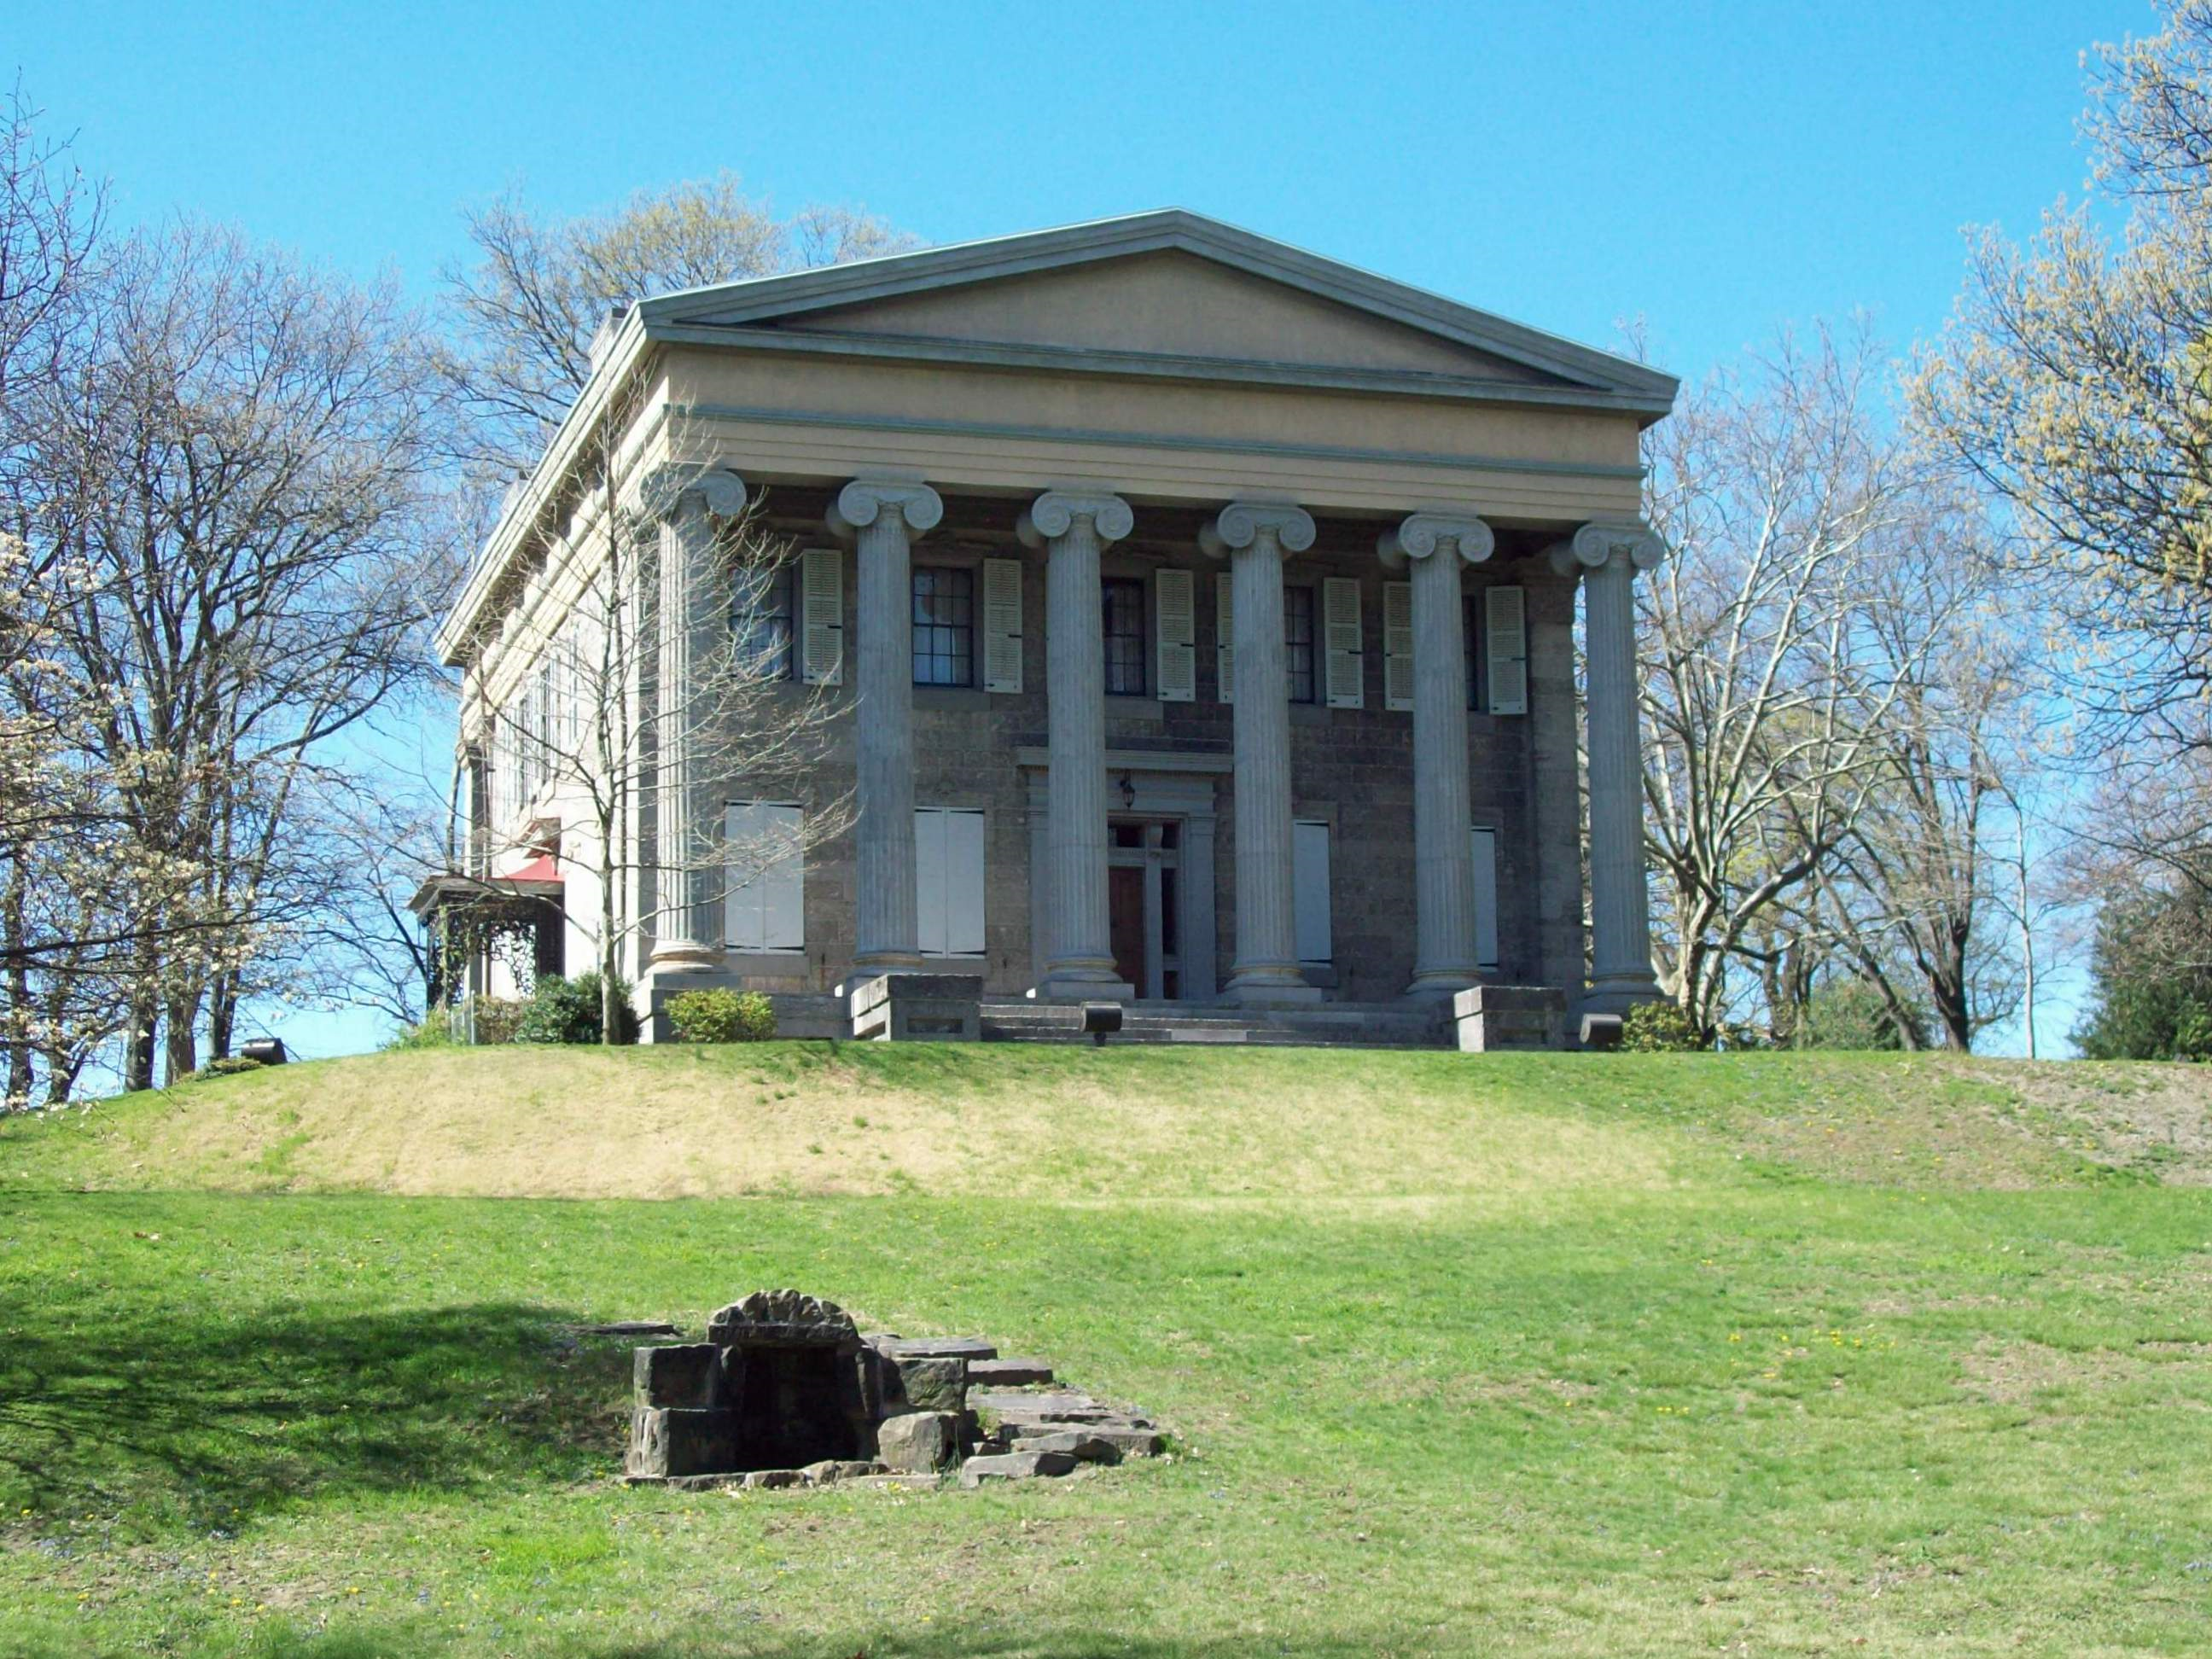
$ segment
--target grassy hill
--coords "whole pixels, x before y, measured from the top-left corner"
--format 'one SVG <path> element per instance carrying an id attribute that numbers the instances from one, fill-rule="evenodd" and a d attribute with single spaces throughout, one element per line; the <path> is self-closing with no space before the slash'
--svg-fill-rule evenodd
<path id="1" fill-rule="evenodd" d="M 2197 1652 L 2212 1603 L 2212 1160 L 2199 1071 L 1862 1056 L 1595 1057 L 773 1045 L 728 1051 L 427 1053 L 299 1066 L 0 1127 L 0 1653 L 1123 1655 Z M 616 1487 L 627 1352 L 576 1329 L 597 1320 L 702 1316 L 750 1287 L 796 1283 L 908 1333 L 986 1331 L 1097 1391 L 1142 1402 L 1176 1431 L 1175 1461 L 989 1493 L 672 1495 Z"/>

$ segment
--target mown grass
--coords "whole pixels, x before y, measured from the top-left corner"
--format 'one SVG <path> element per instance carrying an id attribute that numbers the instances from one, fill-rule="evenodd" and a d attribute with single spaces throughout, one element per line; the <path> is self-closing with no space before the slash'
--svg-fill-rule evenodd
<path id="1" fill-rule="evenodd" d="M 1038 1191 L 1023 1167 L 1049 1150 L 987 1138 L 942 1189 L 651 1202 L 125 1189 L 112 1158 L 133 1113 L 9 1127 L 0 1147 L 0 1652 L 952 1655 L 2198 1652 L 2212 1595 L 2212 1198 L 2091 1157 L 2080 1121 L 2021 1083 L 1899 1062 L 1556 1061 L 1515 1087 L 1473 1061 L 1455 1120 L 1401 1056 L 1304 1056 L 1374 1067 L 1353 1116 L 1314 1107 L 1281 1055 L 1178 1055 L 1194 1161 L 1154 1192 Z M 1177 1432 L 1174 1461 L 987 1493 L 670 1495 L 615 1486 L 626 1353 L 573 1329 L 594 1320 L 702 1315 L 744 1289 L 787 1282 L 820 1291 L 895 1329 L 989 1332 L 1097 1391 L 1143 1403 Z M 913 1072 L 910 1095 L 873 1079 L 856 1116 L 1035 1099 L 1069 1059 L 958 1057 L 839 1060 Z M 1516 1157 L 1549 1125 L 1573 1167 L 1478 1182 L 1450 1137 Z M 278 1103 L 274 1143 L 311 1173 L 321 1145 L 312 1111 Z M 1294 1183 L 1239 1164 L 1293 1131 L 1314 1136 Z M 1107 1097 L 1158 1085 L 1158 1060 L 1109 1054 Z"/>

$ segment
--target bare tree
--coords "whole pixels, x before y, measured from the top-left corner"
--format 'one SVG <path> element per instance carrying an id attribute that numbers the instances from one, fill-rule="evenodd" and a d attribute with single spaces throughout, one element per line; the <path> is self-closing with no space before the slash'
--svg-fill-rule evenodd
<path id="1" fill-rule="evenodd" d="M 899 252 L 914 240 L 860 210 L 813 206 L 779 219 L 764 201 L 745 196 L 735 175 L 637 193 L 613 214 L 561 220 L 538 216 L 514 190 L 465 217 L 477 261 L 444 271 L 457 343 L 441 356 L 441 369 L 470 422 L 461 458 L 482 475 L 501 479 L 533 465 L 590 374 L 592 343 L 611 313 L 654 295 Z"/>
<path id="2" fill-rule="evenodd" d="M 603 991 L 602 1039 L 619 1039 L 623 949 L 642 934 L 691 928 L 691 875 L 739 884 L 843 832 L 850 822 L 849 796 L 819 797 L 813 782 L 840 696 L 827 676 L 810 684 L 795 675 L 795 546 L 769 529 L 758 500 L 732 514 L 707 468 L 672 463 L 642 471 L 626 467 L 623 443 L 639 412 L 635 391 L 616 401 L 599 424 L 560 550 L 499 634 L 501 659 L 525 666 L 508 696 L 482 708 L 477 738 L 489 745 L 491 813 L 478 812 L 480 833 L 503 820 L 510 849 L 547 818 L 581 829 L 567 859 L 593 876 L 592 913 L 567 917 L 592 939 Z M 732 841 L 713 806 L 740 786 L 808 799 L 798 824 Z M 685 827 L 673 843 L 648 826 L 653 816 Z M 688 616 L 669 614 L 664 594 L 691 595 Z M 689 792 L 677 813 L 657 812 L 664 795 Z"/>

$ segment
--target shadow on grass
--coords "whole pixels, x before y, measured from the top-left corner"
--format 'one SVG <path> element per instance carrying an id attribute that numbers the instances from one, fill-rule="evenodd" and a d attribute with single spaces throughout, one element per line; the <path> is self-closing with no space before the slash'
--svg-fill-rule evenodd
<path id="1" fill-rule="evenodd" d="M 574 1338 L 579 1316 L 538 1306 L 496 1303 L 322 1318 L 306 1312 L 258 1320 L 194 1314 L 181 1286 L 179 1303 L 124 1328 L 55 1328 L 18 1309 L 4 1310 L 11 1332 L 0 1351 L 0 1492 L 9 1507 L 53 1515 L 98 1514 L 156 1524 L 226 1527 L 307 1495 L 409 1489 L 459 1490 L 492 1480 L 570 1480 L 608 1473 L 620 1450 L 629 1342 Z"/>

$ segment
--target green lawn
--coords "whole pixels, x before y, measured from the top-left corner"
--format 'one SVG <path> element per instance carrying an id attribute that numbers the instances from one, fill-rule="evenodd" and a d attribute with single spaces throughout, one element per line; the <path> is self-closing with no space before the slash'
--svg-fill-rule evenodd
<path id="1" fill-rule="evenodd" d="M 2193 1072 L 1960 1066 L 1932 1060 L 1200 1054 L 859 1053 L 791 1048 L 733 1057 L 568 1056 L 615 1096 L 684 1062 L 743 1088 L 776 1165 L 819 1157 L 826 1174 L 750 1198 L 543 1200 L 307 1189 L 334 1134 L 300 1103 L 376 1079 L 395 1115 L 435 1126 L 447 1105 L 390 1090 L 409 1056 L 228 1081 L 0 1133 L 0 1653 L 1073 1655 L 2203 1652 L 2212 1607 L 2212 1197 L 2197 1184 L 2204 1114 Z M 1092 1389 L 1145 1405 L 1177 1434 L 1173 1460 L 984 1492 L 669 1494 L 616 1486 L 628 1353 L 568 1330 L 591 1320 L 702 1315 L 751 1287 L 814 1289 L 894 1329 L 991 1333 Z M 234 1180 L 228 1151 L 191 1193 L 189 1126 L 262 1113 L 287 1166 Z M 853 1192 L 872 1130 L 902 1149 L 974 1116 L 955 1146 Z M 787 1076 L 844 1110 L 849 1146 L 774 1097 Z M 514 1058 L 472 1055 L 447 1084 L 496 1091 Z M 696 1149 L 705 1179 L 742 1188 L 743 1147 Z"/>

